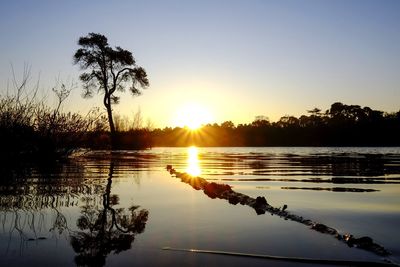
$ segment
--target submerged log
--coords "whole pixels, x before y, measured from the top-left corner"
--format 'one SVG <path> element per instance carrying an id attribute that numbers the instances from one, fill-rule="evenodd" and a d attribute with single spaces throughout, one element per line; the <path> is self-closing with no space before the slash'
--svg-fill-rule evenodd
<path id="1" fill-rule="evenodd" d="M 367 236 L 357 238 L 350 234 L 341 234 L 335 229 L 324 224 L 313 221 L 291 213 L 287 210 L 287 206 L 286 204 L 281 208 L 274 207 L 268 203 L 264 196 L 260 196 L 254 198 L 238 192 L 235 192 L 229 185 L 210 182 L 203 178 L 194 176 L 184 172 L 178 172 L 170 164 L 166 168 L 169 173 L 177 178 L 181 179 L 181 181 L 190 185 L 197 190 L 201 190 L 209 197 L 213 199 L 219 198 L 227 200 L 230 204 L 235 205 L 239 204 L 248 206 L 254 209 L 257 215 L 268 213 L 272 215 L 276 215 L 286 220 L 294 221 L 306 225 L 311 229 L 321 233 L 330 235 L 345 243 L 350 247 L 355 247 L 372 252 L 380 256 L 386 256 L 390 255 L 390 252 L 382 246 L 374 242 L 372 238 Z"/>

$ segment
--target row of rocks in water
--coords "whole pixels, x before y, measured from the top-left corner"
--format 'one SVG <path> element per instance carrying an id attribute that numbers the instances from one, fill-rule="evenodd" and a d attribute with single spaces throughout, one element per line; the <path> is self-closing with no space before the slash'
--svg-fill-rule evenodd
<path id="1" fill-rule="evenodd" d="M 387 256 L 391 254 L 382 246 L 374 242 L 373 239 L 367 236 L 357 238 L 350 234 L 341 234 L 335 229 L 326 225 L 307 219 L 289 212 L 286 205 L 281 208 L 271 206 L 264 197 L 260 196 L 253 198 L 249 196 L 232 190 L 231 186 L 225 184 L 221 184 L 213 182 L 209 182 L 205 179 L 200 177 L 196 177 L 186 173 L 176 171 L 171 165 L 167 165 L 167 170 L 169 173 L 177 178 L 181 179 L 181 181 L 190 185 L 197 190 L 201 190 L 209 197 L 213 199 L 217 198 L 226 200 L 231 204 L 235 205 L 239 204 L 248 206 L 254 209 L 258 216 L 259 215 L 267 213 L 278 216 L 286 220 L 294 221 L 306 225 L 311 229 L 321 233 L 328 234 L 345 243 L 350 247 L 355 247 L 369 251 L 381 256 Z"/>

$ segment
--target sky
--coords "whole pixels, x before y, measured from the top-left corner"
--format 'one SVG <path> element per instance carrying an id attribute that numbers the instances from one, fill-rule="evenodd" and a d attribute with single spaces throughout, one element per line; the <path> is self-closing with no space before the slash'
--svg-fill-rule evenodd
<path id="1" fill-rule="evenodd" d="M 316 107 L 326 111 L 334 101 L 365 106 L 389 112 L 400 111 L 400 1 L 380 0 L 300 0 L 225 0 L 177 1 L 163 0 L 133 1 L 112 1 L 2 0 L 0 6 L 0 94 L 5 95 L 12 79 L 11 65 L 18 80 L 22 76 L 24 65 L 31 66 L 31 85 L 40 79 L 41 93 L 51 105 L 55 103 L 50 91 L 58 80 L 67 83 L 73 80 L 77 85 L 65 103 L 64 110 L 85 113 L 95 106 L 102 107 L 101 94 L 89 100 L 81 98 L 82 90 L 78 75 L 83 72 L 72 62 L 73 55 L 78 48 L 77 40 L 91 32 L 100 33 L 107 37 L 111 46 L 119 46 L 132 52 L 138 65 L 144 67 L 149 77 L 150 85 L 140 97 L 132 97 L 128 92 L 122 95 L 121 103 L 113 109 L 115 113 L 130 117 L 139 109 L 144 117 L 150 119 L 156 127 L 175 126 L 179 123 L 178 118 L 191 115 L 186 107 L 192 105 L 203 108 L 208 121 L 220 123 L 229 120 L 235 123 L 250 123 L 256 116 L 263 115 L 274 121 L 285 115 L 299 116 Z"/>

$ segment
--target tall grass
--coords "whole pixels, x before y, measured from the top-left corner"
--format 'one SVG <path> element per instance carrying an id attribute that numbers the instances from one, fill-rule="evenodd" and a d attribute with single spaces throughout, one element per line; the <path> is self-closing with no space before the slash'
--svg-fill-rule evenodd
<path id="1" fill-rule="evenodd" d="M 56 107 L 51 107 L 43 100 L 38 99 L 37 95 L 38 89 L 38 84 L 31 89 L 28 89 L 29 72 L 24 71 L 24 77 L 20 83 L 16 83 L 14 77 L 13 84 L 13 91 L 11 94 L 8 89 L 6 94 L 0 96 L 0 157 L 2 160 L 52 158 L 59 158 L 67 155 L 75 149 L 84 146 L 84 140 L 89 132 L 101 132 L 106 129 L 105 118 L 98 109 L 93 109 L 85 115 L 68 112 L 62 112 L 62 104 L 69 95 L 73 86 L 67 87 L 64 83 L 52 89 L 58 101 Z"/>

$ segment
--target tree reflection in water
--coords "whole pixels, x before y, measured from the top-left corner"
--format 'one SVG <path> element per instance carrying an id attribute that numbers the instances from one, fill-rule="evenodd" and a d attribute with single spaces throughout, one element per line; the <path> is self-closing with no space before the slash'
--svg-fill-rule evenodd
<path id="1" fill-rule="evenodd" d="M 23 256 L 25 250 L 30 248 L 29 243 L 41 244 L 60 239 L 62 235 L 69 240 L 72 247 L 76 254 L 75 261 L 78 266 L 103 266 L 106 258 L 112 252 L 117 253 L 130 248 L 137 234 L 143 232 L 148 218 L 148 211 L 133 205 L 128 208 L 117 208 L 119 196 L 111 193 L 112 180 L 114 169 L 122 168 L 125 172 L 131 170 L 132 166 L 127 169 L 126 165 L 116 165 L 121 163 L 120 157 L 115 163 L 110 158 L 100 160 L 96 159 L 88 162 L 84 160 L 51 166 L 47 168 L 40 168 L 36 166 L 21 167 L 10 170 L 0 167 L 0 220 L 0 242 L 5 242 L 5 255 L 11 257 L 12 251 L 19 250 L 19 256 Z M 74 209 L 79 203 L 83 203 L 78 217 L 71 220 L 63 214 L 69 213 L 70 208 Z M 108 173 L 107 183 L 104 188 L 103 172 Z M 77 227 L 71 227 L 75 223 Z"/>
<path id="2" fill-rule="evenodd" d="M 139 209 L 139 206 L 132 206 L 126 210 L 123 208 L 114 208 L 113 206 L 118 205 L 119 197 L 116 195 L 111 195 L 112 178 L 114 169 L 114 162 L 111 162 L 110 164 L 106 188 L 102 198 L 102 205 L 99 205 L 90 198 L 86 199 L 86 203 L 81 209 L 81 215 L 77 221 L 77 227 L 82 231 L 77 231 L 71 234 L 70 242 L 74 250 L 78 255 L 75 258 L 75 263 L 80 266 L 104 266 L 106 257 L 112 252 L 117 253 L 130 249 L 131 245 L 135 238 L 136 234 L 143 232 L 148 218 L 148 211 L 144 209 Z"/>

